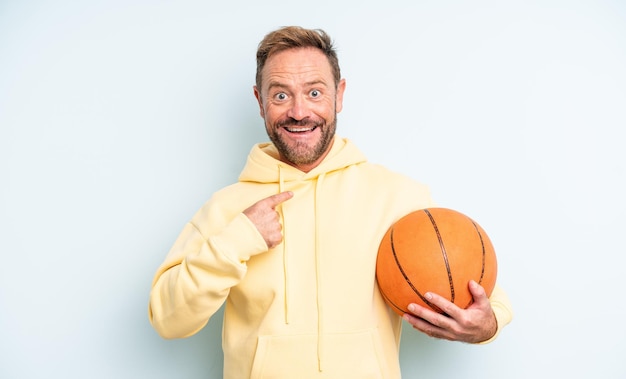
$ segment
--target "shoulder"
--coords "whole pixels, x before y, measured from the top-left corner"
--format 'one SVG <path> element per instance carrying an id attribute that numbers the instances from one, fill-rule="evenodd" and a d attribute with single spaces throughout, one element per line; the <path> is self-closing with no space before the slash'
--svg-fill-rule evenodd
<path id="1" fill-rule="evenodd" d="M 383 201 L 388 204 L 396 204 L 404 210 L 411 210 L 433 206 L 434 202 L 432 201 L 429 187 L 425 184 L 413 178 L 401 173 L 392 170 L 382 165 L 366 162 L 364 162 L 351 167 L 345 171 L 345 175 L 342 181 L 345 182 L 346 186 L 356 191 L 365 191 L 371 198 L 378 199 L 375 201 Z"/>
<path id="2" fill-rule="evenodd" d="M 424 190 L 427 189 L 427 185 L 415 179 L 404 174 L 390 169 L 382 165 L 368 162 L 365 162 L 356 166 L 360 170 L 363 175 L 382 184 L 386 187 L 393 188 L 398 188 L 396 187 L 404 188 L 406 187 L 414 189 L 420 189 Z"/>

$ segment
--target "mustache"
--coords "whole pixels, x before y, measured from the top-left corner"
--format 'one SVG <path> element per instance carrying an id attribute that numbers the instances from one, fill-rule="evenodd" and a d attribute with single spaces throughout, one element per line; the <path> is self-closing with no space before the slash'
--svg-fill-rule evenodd
<path id="1" fill-rule="evenodd" d="M 309 119 L 297 120 L 292 118 L 288 118 L 280 121 L 276 123 L 276 126 L 280 128 L 287 127 L 311 127 L 309 128 L 320 127 L 326 124 L 322 121 Z"/>

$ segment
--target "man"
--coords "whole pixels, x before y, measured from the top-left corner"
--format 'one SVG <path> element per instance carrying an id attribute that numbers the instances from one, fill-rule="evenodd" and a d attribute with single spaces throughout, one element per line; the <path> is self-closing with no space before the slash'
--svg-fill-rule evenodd
<path id="1" fill-rule="evenodd" d="M 164 338 L 183 338 L 198 332 L 225 301 L 223 332 L 224 378 L 400 378 L 398 350 L 402 319 L 387 307 L 376 285 L 375 264 L 378 246 L 385 232 L 393 222 L 409 212 L 434 205 L 426 187 L 407 178 L 370 163 L 350 141 L 335 136 L 336 114 L 341 111 L 346 82 L 341 78 L 337 57 L 329 38 L 323 31 L 286 27 L 268 34 L 260 44 L 257 54 L 257 73 L 254 91 L 271 143 L 262 143 L 253 147 L 238 182 L 215 193 L 186 226 L 156 274 L 150 299 L 150 321 Z M 404 317 L 414 328 L 435 337 L 474 343 L 490 341 L 512 317 L 507 297 L 498 286 L 488 299 L 482 287 L 472 281 L 469 286 L 475 302 L 467 309 L 461 309 L 436 294 L 428 294 L 432 303 L 445 311 L 447 317 L 414 304 Z"/>

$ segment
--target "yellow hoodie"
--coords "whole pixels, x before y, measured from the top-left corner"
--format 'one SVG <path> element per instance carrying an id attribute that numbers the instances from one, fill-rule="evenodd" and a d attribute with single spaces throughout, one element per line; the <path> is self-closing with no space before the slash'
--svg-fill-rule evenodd
<path id="1" fill-rule="evenodd" d="M 398 357 L 401 319 L 386 306 L 377 287 L 375 276 L 376 255 L 381 238 L 392 223 L 411 211 L 434 205 L 426 187 L 380 166 L 368 163 L 360 151 L 349 141 L 336 137 L 331 151 L 320 165 L 306 174 L 278 160 L 278 153 L 272 144 L 259 144 L 253 147 L 238 182 L 219 191 L 203 206 L 185 227 L 155 275 L 150 300 L 149 314 L 152 325 L 163 338 L 179 338 L 191 336 L 205 326 L 211 316 L 226 302 L 223 327 L 224 379 L 261 378 L 400 378 Z M 257 201 L 282 191 L 293 191 L 294 197 L 279 206 L 283 227 L 283 243 L 269 250 L 254 225 L 241 212 Z M 501 302 L 491 297 L 500 329 L 511 319 L 506 298 Z"/>

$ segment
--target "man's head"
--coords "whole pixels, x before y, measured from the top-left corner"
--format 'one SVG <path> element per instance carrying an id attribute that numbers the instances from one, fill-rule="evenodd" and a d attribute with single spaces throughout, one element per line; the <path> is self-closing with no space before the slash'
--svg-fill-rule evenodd
<path id="1" fill-rule="evenodd" d="M 327 34 L 320 30 L 311 30 L 298 27 L 285 27 L 268 34 L 259 45 L 257 53 L 257 73 L 254 93 L 259 103 L 261 115 L 264 119 L 268 135 L 279 151 L 281 160 L 303 171 L 308 172 L 319 164 L 331 148 L 336 127 L 336 114 L 341 111 L 345 82 L 341 77 L 336 53 Z"/>
<path id="2" fill-rule="evenodd" d="M 266 35 L 263 40 L 259 43 L 256 56 L 257 61 L 256 84 L 258 88 L 262 88 L 262 72 L 268 59 L 275 54 L 284 50 L 311 47 L 319 50 L 326 56 L 331 67 L 336 87 L 341 79 L 341 74 L 337 54 L 329 35 L 320 29 L 307 29 L 296 26 L 290 26 L 281 28 Z"/>

